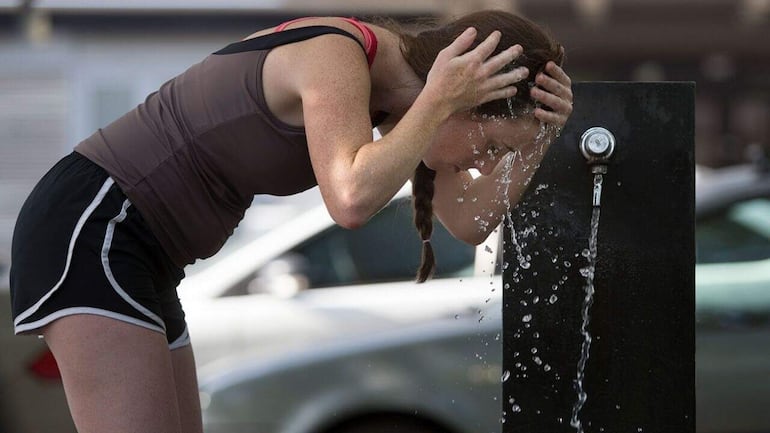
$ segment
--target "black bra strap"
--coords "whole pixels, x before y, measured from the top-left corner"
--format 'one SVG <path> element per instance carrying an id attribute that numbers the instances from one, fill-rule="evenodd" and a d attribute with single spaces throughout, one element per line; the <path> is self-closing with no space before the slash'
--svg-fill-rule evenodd
<path id="1" fill-rule="evenodd" d="M 301 41 L 325 34 L 337 34 L 349 37 L 354 40 L 365 50 L 365 48 L 357 38 L 351 34 L 338 28 L 330 26 L 307 26 L 275 32 L 250 39 L 229 44 L 224 48 L 212 54 L 218 55 L 231 54 L 250 51 L 264 50 L 287 44 Z"/>

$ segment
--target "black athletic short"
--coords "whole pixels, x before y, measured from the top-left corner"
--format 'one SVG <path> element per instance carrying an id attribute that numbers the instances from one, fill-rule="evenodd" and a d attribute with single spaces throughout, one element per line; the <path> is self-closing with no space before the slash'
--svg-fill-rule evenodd
<path id="1" fill-rule="evenodd" d="M 57 163 L 39 182 L 21 209 L 13 235 L 10 280 L 15 334 L 34 333 L 58 318 L 76 314 L 100 315 L 144 327 L 165 334 L 171 350 L 189 344 L 189 338 L 182 308 L 175 289 L 185 274 L 166 255 L 137 210 L 103 169 L 74 151 Z"/>

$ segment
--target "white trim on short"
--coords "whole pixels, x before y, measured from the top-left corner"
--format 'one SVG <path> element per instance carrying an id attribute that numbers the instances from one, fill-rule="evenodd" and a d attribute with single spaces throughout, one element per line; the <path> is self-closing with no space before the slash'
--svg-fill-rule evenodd
<path id="1" fill-rule="evenodd" d="M 34 322 L 24 324 L 15 327 L 15 334 L 20 334 L 44 327 L 54 321 L 63 317 L 80 314 L 86 314 L 102 316 L 139 326 L 166 335 L 165 330 L 159 327 L 142 320 L 129 316 L 98 308 L 84 307 L 73 307 L 56 311 L 45 317 Z"/>
<path id="2" fill-rule="evenodd" d="M 34 314 L 53 294 L 61 285 L 65 279 L 69 269 L 75 244 L 80 232 L 86 221 L 96 208 L 102 201 L 111 187 L 114 183 L 113 178 L 107 178 L 94 199 L 84 211 L 77 223 L 73 231 L 69 245 L 64 270 L 59 280 L 50 291 L 45 294 L 38 302 L 17 316 L 14 322 L 15 328 L 24 320 Z"/>
<path id="3" fill-rule="evenodd" d="M 109 221 L 107 228 L 101 253 L 101 260 L 104 271 L 106 277 L 117 294 L 126 302 L 139 312 L 153 321 L 165 330 L 165 324 L 161 318 L 151 311 L 136 301 L 122 288 L 113 275 L 109 262 L 109 253 L 114 234 L 115 227 L 117 223 L 124 221 L 127 215 L 127 210 L 131 203 L 127 198 L 123 204 L 120 213 Z"/>
<path id="4" fill-rule="evenodd" d="M 178 349 L 187 346 L 191 344 L 191 340 L 189 334 L 187 326 L 185 328 L 181 335 L 173 342 L 169 344 L 169 349 L 172 350 Z"/>

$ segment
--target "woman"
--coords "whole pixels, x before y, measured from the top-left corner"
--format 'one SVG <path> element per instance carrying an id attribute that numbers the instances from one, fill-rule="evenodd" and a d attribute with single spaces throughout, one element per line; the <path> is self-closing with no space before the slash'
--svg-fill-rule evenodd
<path id="1" fill-rule="evenodd" d="M 389 25 L 375 25 L 337 17 L 304 18 L 256 33 L 217 52 L 163 85 L 140 106 L 81 143 L 40 181 L 22 208 L 14 234 L 11 278 L 15 332 L 42 334 L 58 362 L 73 419 L 80 432 L 200 432 L 201 424 L 193 355 L 176 289 L 186 263 L 215 254 L 237 225 L 255 194 L 288 195 L 318 185 L 328 210 L 338 224 L 356 229 L 384 206 L 407 180 L 414 177 L 416 223 L 424 241 L 426 256 L 417 279 L 423 280 L 431 274 L 430 222 L 433 212 L 457 238 L 477 244 L 487 236 L 473 220 L 482 211 L 499 218 L 507 203 L 518 199 L 531 173 L 514 169 L 507 198 L 500 200 L 498 178 L 505 168 L 501 156 L 510 151 L 531 154 L 540 125 L 562 126 L 571 112 L 570 80 L 560 67 L 562 48 L 534 24 L 508 13 L 480 12 L 411 36 Z M 466 170 L 476 168 L 485 175 L 473 180 Z M 378 127 L 384 138 L 373 142 L 372 126 Z M 536 165 L 543 153 L 535 153 L 527 163 Z"/>

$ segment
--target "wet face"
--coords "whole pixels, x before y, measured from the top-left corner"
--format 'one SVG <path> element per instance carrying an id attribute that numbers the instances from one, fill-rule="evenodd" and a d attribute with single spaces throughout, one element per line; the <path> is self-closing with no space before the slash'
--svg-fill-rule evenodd
<path id="1" fill-rule="evenodd" d="M 532 148 L 539 129 L 539 122 L 531 115 L 524 115 L 515 119 L 500 117 L 490 117 L 458 112 L 441 125 L 431 147 L 424 158 L 425 163 L 430 169 L 459 171 L 475 168 L 483 175 L 491 174 L 494 168 L 507 152 L 519 150 L 526 152 Z"/>

